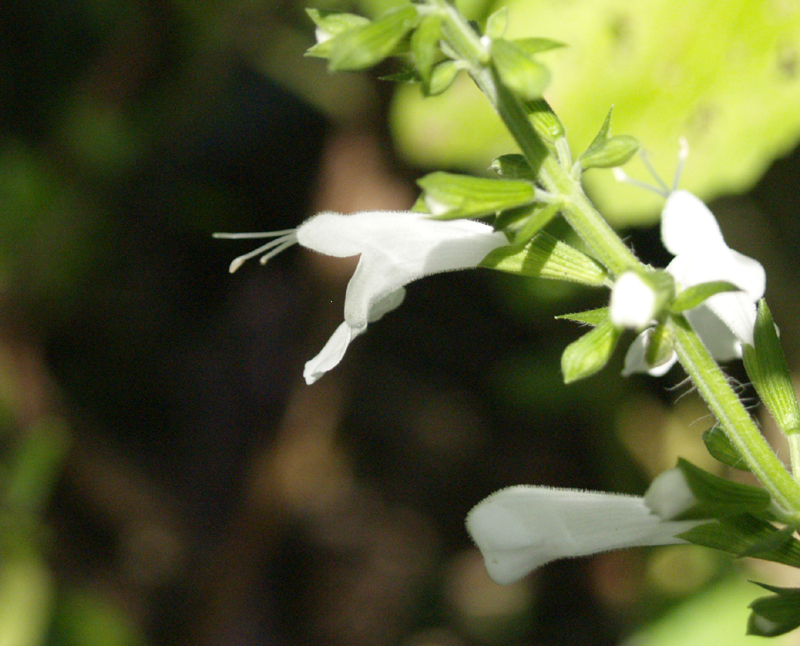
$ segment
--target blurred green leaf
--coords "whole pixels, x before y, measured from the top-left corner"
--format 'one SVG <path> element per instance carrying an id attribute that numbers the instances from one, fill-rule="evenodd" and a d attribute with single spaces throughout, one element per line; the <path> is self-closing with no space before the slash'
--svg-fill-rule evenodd
<path id="1" fill-rule="evenodd" d="M 775 637 L 800 627 L 800 589 L 794 588 L 781 588 L 760 583 L 756 584 L 774 593 L 773 595 L 758 598 L 750 604 L 751 612 L 748 622 L 747 634 L 765 637 Z"/>
<path id="2" fill-rule="evenodd" d="M 734 284 L 724 281 L 713 281 L 706 283 L 702 283 L 688 288 L 680 292 L 673 303 L 671 310 L 675 313 L 680 313 L 698 306 L 713 295 L 724 292 L 739 291 L 739 288 Z"/>
<path id="3" fill-rule="evenodd" d="M 500 77 L 506 86 L 521 98 L 529 101 L 541 97 L 542 93 L 549 83 L 550 75 L 546 67 L 534 59 L 515 44 L 503 39 L 496 39 L 492 41 L 491 50 L 493 61 Z"/>

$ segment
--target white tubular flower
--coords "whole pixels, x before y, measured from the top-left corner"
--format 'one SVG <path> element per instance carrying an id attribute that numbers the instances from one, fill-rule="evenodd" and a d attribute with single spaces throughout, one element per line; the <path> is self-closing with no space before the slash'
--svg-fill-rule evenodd
<path id="1" fill-rule="evenodd" d="M 467 529 L 483 555 L 489 576 L 499 584 L 512 583 L 550 561 L 562 558 L 583 556 L 611 550 L 641 546 L 676 544 L 685 542 L 675 537 L 697 525 L 699 521 L 673 521 L 657 516 L 642 497 L 533 486 L 515 486 L 495 492 L 471 510 L 466 519 Z"/>
<path id="2" fill-rule="evenodd" d="M 752 344 L 757 302 L 764 294 L 766 278 L 762 264 L 729 248 L 725 242 L 715 217 L 703 202 L 687 191 L 677 190 L 669 195 L 662 214 L 661 231 L 663 244 L 675 257 L 666 269 L 674 278 L 679 290 L 712 281 L 727 281 L 737 286 L 742 291 L 718 293 L 686 313 L 687 318 L 711 354 L 720 362 L 742 357 L 742 343 Z M 626 359 L 625 375 L 634 372 L 649 372 L 657 376 L 658 367 L 655 372 L 644 362 L 644 353 L 637 349 L 633 344 Z M 632 353 L 640 354 L 639 360 Z"/>
<path id="3" fill-rule="evenodd" d="M 616 280 L 611 293 L 609 312 L 610 319 L 618 327 L 641 329 L 650 324 L 654 316 L 656 305 L 656 295 L 652 287 L 643 280 L 636 272 L 627 271 Z"/>
<path id="4" fill-rule="evenodd" d="M 344 309 L 344 320 L 318 355 L 306 363 L 303 376 L 310 385 L 340 362 L 350 342 L 366 330 L 368 324 L 400 305 L 405 293 L 404 286 L 424 276 L 475 267 L 494 249 L 507 244 L 505 235 L 482 223 L 466 220 L 432 220 L 428 214 L 413 212 L 367 211 L 346 215 L 329 212 L 323 212 L 307 220 L 296 229 L 266 234 L 218 234 L 217 237 L 239 238 L 274 237 L 271 242 L 234 260 L 229 268 L 232 273 L 247 259 L 263 254 L 262 264 L 282 250 L 295 243 L 323 254 L 336 257 L 361 256 L 347 288 Z"/>

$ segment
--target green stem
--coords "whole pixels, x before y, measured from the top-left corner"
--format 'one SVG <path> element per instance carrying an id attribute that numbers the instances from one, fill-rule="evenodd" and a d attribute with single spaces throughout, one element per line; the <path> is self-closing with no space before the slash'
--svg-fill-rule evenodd
<path id="1" fill-rule="evenodd" d="M 500 82 L 490 63 L 491 59 L 487 48 L 466 20 L 448 0 L 431 0 L 432 5 L 437 7 L 443 19 L 442 28 L 444 37 L 452 49 L 469 64 L 471 77 L 489 100 L 507 127 L 546 189 L 563 197 L 562 211 L 569 224 L 595 253 L 612 274 L 616 276 L 627 270 L 639 267 L 640 262 L 593 206 L 585 195 L 580 184 L 549 150 L 536 132 L 521 101 Z"/>
<path id="2" fill-rule="evenodd" d="M 678 358 L 728 437 L 752 471 L 768 490 L 777 504 L 791 512 L 800 512 L 800 485 L 788 472 L 758 429 L 738 397 L 731 388 L 725 376 L 692 329 L 687 320 L 681 316 L 673 316 L 669 324 L 675 336 Z"/>

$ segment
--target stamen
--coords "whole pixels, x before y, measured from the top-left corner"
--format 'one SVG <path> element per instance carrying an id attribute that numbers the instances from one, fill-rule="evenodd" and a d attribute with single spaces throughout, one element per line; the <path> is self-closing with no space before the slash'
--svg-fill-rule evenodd
<path id="1" fill-rule="evenodd" d="M 640 153 L 641 160 L 652 176 L 663 190 L 663 192 L 656 191 L 666 197 L 667 197 L 670 191 L 669 187 L 665 183 L 658 174 L 652 165 L 646 152 L 643 149 Z"/>
<path id="2" fill-rule="evenodd" d="M 295 231 L 295 228 L 271 232 L 257 232 L 235 233 L 213 233 L 211 237 L 218 239 L 252 239 L 272 237 L 285 236 Z"/>
<path id="3" fill-rule="evenodd" d="M 274 237 L 276 238 L 252 251 L 235 258 L 231 263 L 229 267 L 229 272 L 233 273 L 243 264 L 248 260 L 259 255 L 264 254 L 260 261 L 263 266 L 271 258 L 278 254 L 289 247 L 297 243 L 296 229 L 289 229 L 276 232 L 262 233 L 239 233 L 231 234 L 225 233 L 213 235 L 217 238 L 236 239 Z"/>
<path id="4" fill-rule="evenodd" d="M 648 184 L 645 182 L 632 178 L 619 167 L 614 167 L 612 172 L 616 180 L 621 183 L 626 183 L 633 186 L 656 193 L 663 197 L 667 197 L 669 193 L 669 189 L 662 183 L 664 187 L 663 189 L 659 187 Z"/>
<path id="5" fill-rule="evenodd" d="M 673 191 L 677 190 L 680 178 L 684 165 L 689 153 L 689 147 L 688 142 L 685 137 L 679 137 L 679 150 L 678 163 L 673 184 Z"/>

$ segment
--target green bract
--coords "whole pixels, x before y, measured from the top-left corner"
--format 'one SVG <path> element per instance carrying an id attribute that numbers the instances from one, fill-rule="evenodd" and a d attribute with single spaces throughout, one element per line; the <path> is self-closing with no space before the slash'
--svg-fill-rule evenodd
<path id="1" fill-rule="evenodd" d="M 797 435 L 800 431 L 800 411 L 788 367 L 770 311 L 763 298 L 759 303 L 754 335 L 755 346 L 744 345 L 744 358 L 746 370 L 761 399 L 775 419 L 780 430 L 787 435 Z"/>
<path id="2" fill-rule="evenodd" d="M 514 245 L 499 247 L 485 257 L 480 266 L 528 277 L 537 277 L 569 281 L 592 286 L 601 286 L 607 282 L 607 273 L 597 262 L 579 251 L 542 231 L 524 246 Z"/>

